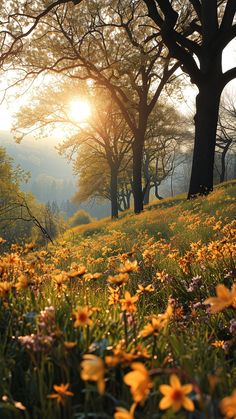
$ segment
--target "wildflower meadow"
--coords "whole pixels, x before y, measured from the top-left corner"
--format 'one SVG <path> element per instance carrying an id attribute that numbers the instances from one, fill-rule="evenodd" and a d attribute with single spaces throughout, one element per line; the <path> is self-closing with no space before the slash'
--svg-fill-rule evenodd
<path id="1" fill-rule="evenodd" d="M 102 220 L 70 229 L 53 244 L 36 249 L 34 242 L 23 246 L 13 244 L 9 253 L 2 252 L 0 262 L 0 418 L 49 419 L 83 419 L 87 418 L 122 419 L 176 418 L 203 419 L 236 418 L 236 286 L 235 279 L 236 229 L 235 212 L 236 182 L 229 182 L 218 188 L 207 197 L 186 201 L 179 196 L 152 203 L 139 216 L 126 212 L 116 221 Z"/>

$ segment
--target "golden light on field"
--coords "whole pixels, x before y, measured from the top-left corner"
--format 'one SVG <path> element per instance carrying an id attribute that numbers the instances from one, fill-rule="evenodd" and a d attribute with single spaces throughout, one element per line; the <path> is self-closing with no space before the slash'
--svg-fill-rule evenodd
<path id="1" fill-rule="evenodd" d="M 69 106 L 69 114 L 70 118 L 77 122 L 84 122 L 90 117 L 91 113 L 91 107 L 90 102 L 84 99 L 74 99 L 70 101 Z"/>

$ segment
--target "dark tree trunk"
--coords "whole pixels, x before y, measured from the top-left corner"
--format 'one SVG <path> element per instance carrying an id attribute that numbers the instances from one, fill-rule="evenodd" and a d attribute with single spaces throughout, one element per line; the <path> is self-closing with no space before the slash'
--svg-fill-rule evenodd
<path id="1" fill-rule="evenodd" d="M 118 218 L 118 172 L 116 168 L 112 166 L 110 166 L 111 172 L 110 187 L 111 205 L 111 219 Z"/>
<path id="2" fill-rule="evenodd" d="M 142 171 L 143 149 L 143 142 L 139 141 L 135 141 L 133 144 L 132 148 L 133 154 L 133 179 L 132 186 L 134 201 L 134 211 L 137 215 L 138 214 L 143 211 L 143 201 L 142 180 Z"/>
<path id="3" fill-rule="evenodd" d="M 145 184 L 144 188 L 143 189 L 143 201 L 144 205 L 150 204 L 149 203 L 151 186 L 150 185 L 150 179 L 149 168 L 150 160 L 148 150 L 145 150 L 144 154 L 143 165 L 143 173 Z"/>
<path id="4" fill-rule="evenodd" d="M 199 93 L 196 99 L 195 131 L 195 142 L 194 147 L 192 168 L 188 198 L 189 199 L 199 195 L 206 195 L 213 190 L 213 181 L 214 159 L 216 140 L 216 133 L 218 118 L 221 91 L 217 84 L 218 83 L 211 83 L 208 79 L 208 83 L 205 83 L 199 87 Z"/>
<path id="5" fill-rule="evenodd" d="M 150 198 L 150 192 L 151 190 L 150 181 L 148 180 L 145 186 L 143 193 L 143 204 L 145 205 L 149 204 Z"/>
<path id="6" fill-rule="evenodd" d="M 159 186 L 157 182 L 156 181 L 154 185 L 155 189 L 155 194 L 156 198 L 160 200 L 164 198 L 160 196 L 159 193 L 158 188 Z"/>
<path id="7" fill-rule="evenodd" d="M 231 141 L 229 141 L 226 145 L 221 155 L 221 168 L 220 179 L 220 183 L 224 182 L 225 181 L 226 169 L 226 156 L 229 148 L 231 144 Z"/>

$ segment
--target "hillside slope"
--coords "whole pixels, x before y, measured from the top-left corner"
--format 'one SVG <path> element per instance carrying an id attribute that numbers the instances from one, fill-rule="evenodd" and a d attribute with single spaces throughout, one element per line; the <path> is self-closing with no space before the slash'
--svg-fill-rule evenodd
<path id="1" fill-rule="evenodd" d="M 11 255 L 2 255 L 0 262 L 0 351 L 1 357 L 0 418 L 67 419 L 97 418 L 104 419 L 178 419 L 235 418 L 236 364 L 236 286 L 235 282 L 236 228 L 235 214 L 236 182 L 231 182 L 215 189 L 211 195 L 188 202 L 181 196 L 152 204 L 141 215 L 125 214 L 117 221 L 104 220 L 69 230 L 55 245 L 35 252 L 32 245 L 12 249 Z"/>

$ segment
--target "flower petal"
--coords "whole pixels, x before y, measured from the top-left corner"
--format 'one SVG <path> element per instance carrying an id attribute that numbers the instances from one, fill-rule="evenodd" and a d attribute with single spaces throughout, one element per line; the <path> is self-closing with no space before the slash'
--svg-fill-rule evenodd
<path id="1" fill-rule="evenodd" d="M 181 388 L 181 384 L 179 379 L 177 375 L 176 374 L 172 374 L 170 377 L 170 383 L 173 388 L 177 389 Z"/>
<path id="2" fill-rule="evenodd" d="M 182 391 L 185 393 L 183 394 L 187 394 L 191 392 L 193 388 L 192 384 L 187 384 L 182 386 Z"/>
<path id="3" fill-rule="evenodd" d="M 172 388 L 168 385 L 162 384 L 164 385 L 160 385 L 159 388 L 160 392 L 166 396 L 170 395 L 171 391 L 172 393 Z"/>
<path id="4" fill-rule="evenodd" d="M 195 408 L 194 405 L 193 401 L 187 397 L 184 397 L 182 404 L 185 409 L 189 411 L 194 411 Z"/>
<path id="5" fill-rule="evenodd" d="M 170 397 L 166 396 L 162 398 L 159 404 L 160 409 L 163 410 L 168 409 L 172 404 L 172 399 L 171 401 Z"/>

